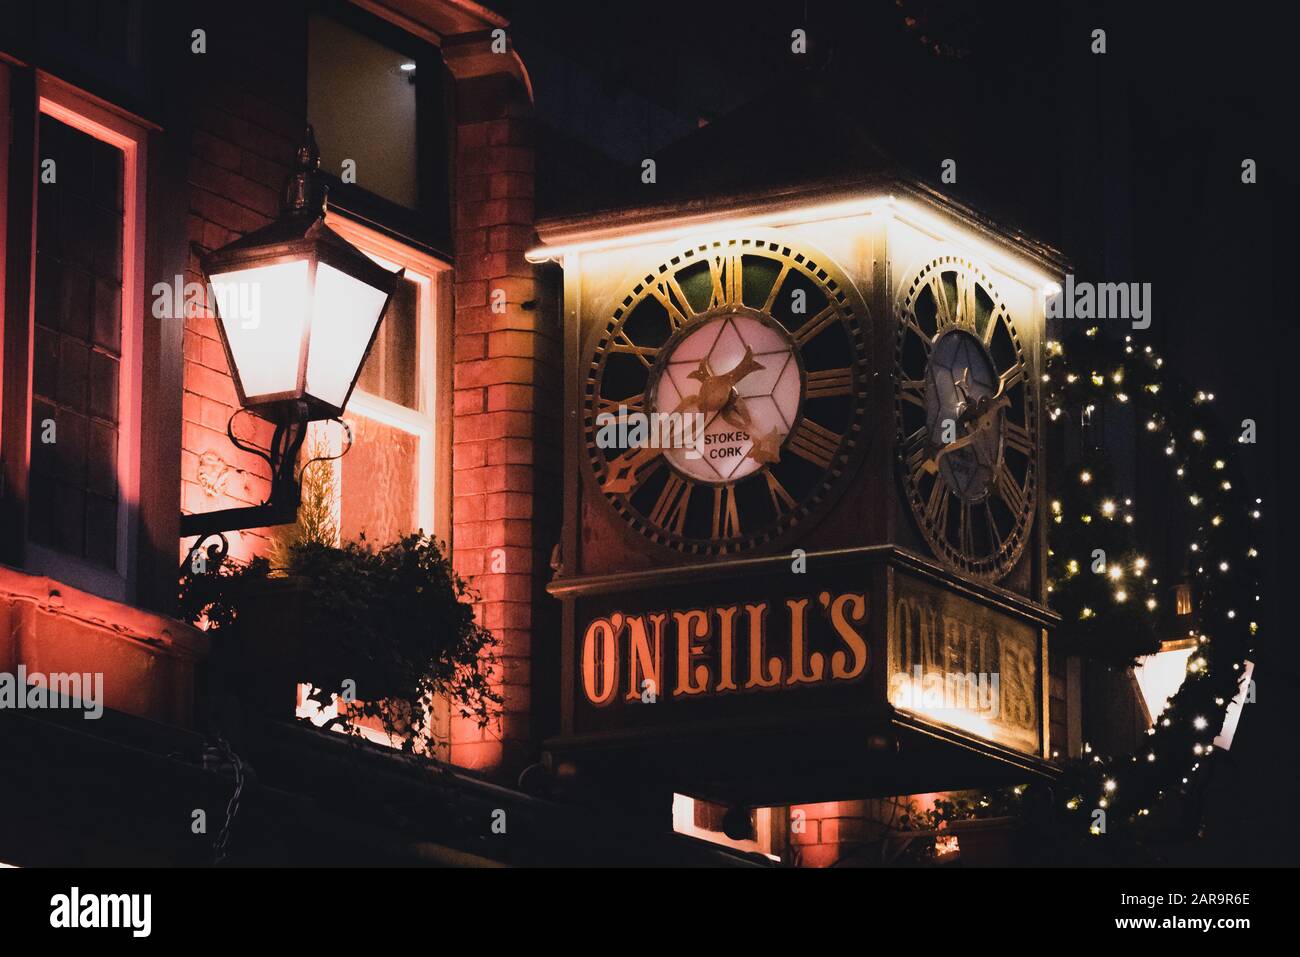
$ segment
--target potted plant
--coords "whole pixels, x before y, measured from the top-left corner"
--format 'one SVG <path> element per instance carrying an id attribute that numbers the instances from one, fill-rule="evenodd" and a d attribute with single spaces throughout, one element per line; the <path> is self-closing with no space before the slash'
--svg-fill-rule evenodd
<path id="1" fill-rule="evenodd" d="M 213 634 L 213 674 L 221 692 L 238 697 L 246 706 L 276 717 L 291 713 L 298 683 L 311 685 L 311 697 L 323 706 L 340 701 L 337 723 L 353 730 L 362 718 L 380 719 L 388 733 L 410 748 L 426 734 L 433 697 L 442 696 L 462 715 L 486 726 L 501 700 L 490 684 L 495 639 L 474 619 L 473 594 L 435 540 L 419 531 L 377 548 L 366 541 L 332 544 L 334 533 L 328 519 L 328 479 L 304 472 L 304 503 L 298 521 L 267 558 L 256 558 L 247 564 L 223 563 L 204 573 L 185 572 L 181 580 L 182 614 Z"/>

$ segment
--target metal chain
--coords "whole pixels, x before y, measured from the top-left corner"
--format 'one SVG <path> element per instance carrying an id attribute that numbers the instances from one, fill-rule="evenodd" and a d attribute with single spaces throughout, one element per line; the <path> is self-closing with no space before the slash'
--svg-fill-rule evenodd
<path id="1" fill-rule="evenodd" d="M 228 803 L 223 827 L 213 847 L 214 857 L 214 864 L 219 864 L 225 859 L 235 817 L 238 813 L 240 800 L 245 778 L 242 761 L 233 751 L 224 737 L 218 736 L 217 741 L 218 746 L 225 758 L 233 766 L 235 777 L 235 789 Z"/>

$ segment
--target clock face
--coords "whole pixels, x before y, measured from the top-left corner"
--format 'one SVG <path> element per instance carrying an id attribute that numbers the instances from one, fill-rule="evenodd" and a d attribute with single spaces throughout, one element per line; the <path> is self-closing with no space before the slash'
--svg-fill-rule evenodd
<path id="1" fill-rule="evenodd" d="M 1036 500 L 1037 418 L 1028 370 L 1016 326 L 985 272 L 959 257 L 947 255 L 928 264 L 913 281 L 898 308 L 899 331 L 896 356 L 896 414 L 902 485 L 919 527 L 934 553 L 960 571 L 991 579 L 1001 578 L 1019 559 L 1027 540 Z"/>
<path id="2" fill-rule="evenodd" d="M 757 315 L 735 312 L 727 312 L 685 327 L 665 346 L 650 376 L 649 406 L 654 412 L 700 415 L 681 446 L 664 449 L 666 462 L 688 479 L 713 486 L 736 482 L 779 460 L 781 449 L 798 419 L 804 395 L 804 376 L 795 342 L 783 328 Z"/>
<path id="3" fill-rule="evenodd" d="M 651 540 L 689 555 L 728 554 L 774 541 L 827 503 L 860 446 L 866 396 L 866 344 L 861 325 L 866 312 L 847 281 L 823 258 L 765 239 L 734 239 L 695 246 L 664 264 L 630 290 L 597 340 L 585 391 L 586 448 L 599 491 L 631 526 Z"/>

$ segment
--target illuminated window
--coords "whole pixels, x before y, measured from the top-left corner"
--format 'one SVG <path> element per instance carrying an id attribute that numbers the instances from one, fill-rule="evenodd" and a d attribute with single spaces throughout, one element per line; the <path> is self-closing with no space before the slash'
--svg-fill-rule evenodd
<path id="1" fill-rule="evenodd" d="M 117 480 L 120 411 L 119 404 L 122 327 L 123 152 L 45 113 L 39 121 L 39 147 L 42 164 L 54 162 L 56 180 L 37 189 L 37 241 L 32 385 L 31 476 L 28 531 L 32 541 L 110 568 L 116 565 L 120 498 Z"/>
<path id="2" fill-rule="evenodd" d="M 673 794 L 673 829 L 677 833 L 725 846 L 740 851 L 763 854 L 773 859 L 779 859 L 773 852 L 772 834 L 774 819 L 773 808 L 756 808 L 751 811 L 752 835 L 746 839 L 734 839 L 723 833 L 724 819 L 727 810 L 724 806 L 697 799 L 681 794 Z"/>
<path id="3" fill-rule="evenodd" d="M 449 276 L 447 264 L 332 212 L 327 218 L 328 225 L 389 270 L 405 269 L 343 416 L 352 431 L 353 444 L 349 452 L 331 463 L 335 523 L 340 541 L 366 540 L 378 547 L 419 529 L 445 540 L 450 520 L 449 461 L 438 450 L 445 447 L 446 431 L 438 429 L 438 414 L 445 419 L 450 387 L 446 380 L 447 363 L 439 361 L 440 346 L 446 345 L 437 328 Z M 338 699 L 323 708 L 307 697 L 308 688 L 300 685 L 297 715 L 321 724 L 338 713 Z M 311 441 L 325 441 L 328 454 L 339 453 L 343 435 L 336 425 L 318 423 Z M 434 736 L 443 751 L 448 715 L 446 700 L 434 701 Z M 376 718 L 358 721 L 361 734 L 374 742 L 394 746 Z"/>
<path id="4" fill-rule="evenodd" d="M 1155 654 L 1139 657 L 1133 668 L 1133 672 L 1147 715 L 1147 727 L 1151 726 L 1165 710 L 1169 700 L 1181 687 L 1187 675 L 1188 664 L 1197 647 L 1195 640 L 1163 641 L 1160 651 Z"/>
<path id="5" fill-rule="evenodd" d="M 358 185 L 401 206 L 412 208 L 418 206 L 417 135 L 416 70 L 411 55 L 392 48 L 328 16 L 314 13 L 309 20 L 308 77 L 308 116 L 314 125 L 322 153 L 322 170 L 341 178 L 347 161 L 352 163 Z"/>
<path id="6" fill-rule="evenodd" d="M 435 534 L 445 530 L 435 515 L 438 467 L 437 454 L 439 395 L 437 316 L 441 282 L 447 268 L 444 263 L 340 217 L 330 217 L 330 225 L 387 269 L 406 269 L 360 375 L 345 416 L 353 434 L 353 448 L 337 462 L 338 526 L 341 538 L 383 544 L 420 529 Z"/>
<path id="7" fill-rule="evenodd" d="M 39 105 L 35 151 L 37 163 L 31 331 L 30 428 L 28 435 L 27 565 L 109 598 L 128 598 L 132 519 L 139 498 L 139 406 L 141 371 L 143 227 L 144 131 L 130 121 L 57 81 L 40 75 L 37 86 Z"/>
<path id="8" fill-rule="evenodd" d="M 451 79 L 437 46 L 344 0 L 316 0 L 321 10 L 309 16 L 307 44 L 307 116 L 314 127 L 322 153 L 322 169 L 330 186 L 330 205 L 360 221 L 381 223 L 390 233 L 444 249 L 450 245 L 450 198 L 452 125 L 447 107 Z"/>

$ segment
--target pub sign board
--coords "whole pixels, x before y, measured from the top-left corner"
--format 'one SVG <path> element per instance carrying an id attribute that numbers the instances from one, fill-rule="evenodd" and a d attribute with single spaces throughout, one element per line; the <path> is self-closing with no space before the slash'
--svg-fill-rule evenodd
<path id="1" fill-rule="evenodd" d="M 719 730 L 775 722 L 788 731 L 815 715 L 910 715 L 1037 758 L 1043 753 L 1042 626 L 1014 606 L 988 599 L 975 590 L 898 562 L 896 549 L 862 548 L 808 556 L 807 571 L 796 575 L 786 560 L 715 573 L 706 580 L 662 582 L 647 576 L 614 576 L 593 589 L 588 582 L 561 596 L 572 602 L 565 657 L 567 703 L 562 737 L 574 742 L 688 731 L 695 740 Z"/>

